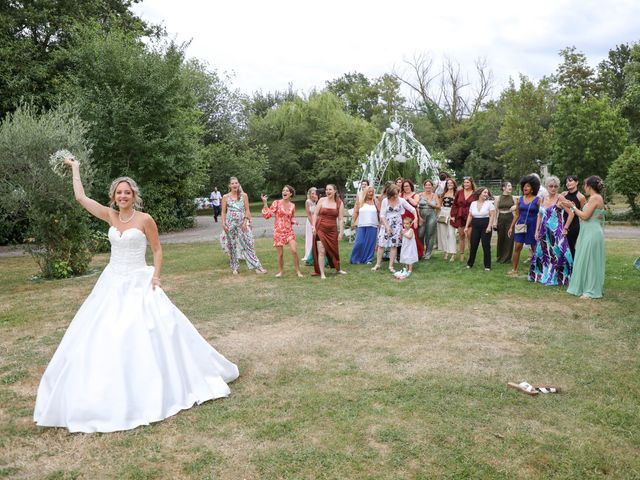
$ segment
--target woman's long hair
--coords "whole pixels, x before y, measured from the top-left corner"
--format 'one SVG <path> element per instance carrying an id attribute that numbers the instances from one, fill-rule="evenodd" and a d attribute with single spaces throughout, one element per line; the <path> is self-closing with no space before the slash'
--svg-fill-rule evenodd
<path id="1" fill-rule="evenodd" d="M 237 177 L 233 176 L 229 178 L 229 186 L 228 184 L 229 194 L 231 191 L 230 185 L 232 180 L 234 180 L 238 181 L 238 189 L 239 199 L 243 194 L 244 192 L 240 183 Z"/>
<path id="2" fill-rule="evenodd" d="M 127 183 L 130 187 L 133 193 L 133 208 L 137 210 L 142 210 L 143 206 L 143 202 L 138 185 L 133 179 L 127 176 L 122 176 L 124 177 L 119 177 L 112 181 L 109 190 L 109 197 L 110 201 L 109 205 L 113 208 L 116 204 L 115 197 L 116 190 L 118 185 L 123 182 Z"/>

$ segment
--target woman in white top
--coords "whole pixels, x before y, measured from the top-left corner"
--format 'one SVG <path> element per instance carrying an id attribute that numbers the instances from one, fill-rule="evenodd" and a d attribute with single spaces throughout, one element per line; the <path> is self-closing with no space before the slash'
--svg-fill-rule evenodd
<path id="1" fill-rule="evenodd" d="M 311 187 L 307 192 L 307 198 L 305 202 L 306 217 L 305 238 L 305 256 L 303 260 L 306 265 L 313 265 L 313 254 L 312 256 L 313 239 L 312 224 L 313 216 L 318 199 L 317 190 L 315 187 Z"/>
<path id="2" fill-rule="evenodd" d="M 352 228 L 357 227 L 356 238 L 352 251 L 350 259 L 350 263 L 355 264 L 362 263 L 371 264 L 374 256 L 379 222 L 378 215 L 378 211 L 375 200 L 375 189 L 372 187 L 367 187 L 363 192 L 362 198 L 357 201 L 354 211 L 352 221 Z"/>
<path id="3" fill-rule="evenodd" d="M 479 244 L 482 243 L 485 271 L 491 270 L 491 252 L 490 247 L 492 232 L 492 228 L 495 221 L 495 207 L 490 199 L 490 191 L 486 188 L 479 188 L 474 194 L 477 199 L 471 203 L 465 229 L 467 236 L 470 236 L 470 253 L 467 264 L 467 268 L 472 268 L 474 263 Z"/>
<path id="4" fill-rule="evenodd" d="M 389 269 L 391 273 L 395 273 L 394 265 L 397 255 L 397 249 L 401 243 L 402 215 L 406 210 L 412 213 L 414 216 L 412 223 L 414 228 L 417 227 L 417 211 L 412 205 L 398 195 L 399 192 L 397 186 L 392 185 L 387 188 L 387 197 L 382 202 L 380 212 L 380 222 L 383 228 L 380 228 L 378 235 L 377 262 L 372 271 L 378 270 L 381 264 L 383 252 L 385 248 L 390 248 Z"/>

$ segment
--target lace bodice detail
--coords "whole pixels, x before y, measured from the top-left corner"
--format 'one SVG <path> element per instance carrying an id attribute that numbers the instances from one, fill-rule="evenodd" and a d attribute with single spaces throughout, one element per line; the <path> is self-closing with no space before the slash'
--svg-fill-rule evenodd
<path id="1" fill-rule="evenodd" d="M 109 267 L 116 272 L 124 274 L 132 270 L 146 267 L 145 254 L 146 253 L 147 241 L 145 234 L 139 228 L 130 228 L 121 233 L 114 226 L 110 226 L 108 234 L 109 240 L 111 244 L 111 255 L 109 263 Z"/>

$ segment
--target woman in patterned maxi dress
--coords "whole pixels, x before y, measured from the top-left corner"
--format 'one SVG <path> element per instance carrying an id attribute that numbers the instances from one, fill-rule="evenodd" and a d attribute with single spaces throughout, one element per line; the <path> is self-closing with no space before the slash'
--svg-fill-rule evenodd
<path id="1" fill-rule="evenodd" d="M 282 192 L 282 199 L 274 201 L 270 207 L 267 206 L 267 195 L 262 195 L 263 204 L 262 215 L 266 220 L 275 215 L 275 222 L 273 231 L 274 243 L 278 256 L 278 272 L 275 277 L 282 277 L 284 260 L 283 250 L 285 245 L 289 245 L 295 269 L 298 277 L 303 277 L 300 269 L 294 230 L 293 225 L 299 225 L 295 218 L 295 204 L 289 200 L 295 194 L 295 190 L 290 185 L 284 185 Z"/>
<path id="2" fill-rule="evenodd" d="M 380 217 L 381 229 L 380 227 L 378 234 L 377 263 L 371 270 L 376 271 L 381 267 L 382 257 L 385 248 L 390 248 L 389 265 L 389 272 L 395 273 L 394 265 L 396 258 L 398 248 L 401 244 L 402 216 L 406 209 L 414 215 L 413 222 L 413 227 L 417 227 L 417 210 L 408 202 L 399 196 L 397 187 L 392 185 L 387 188 L 387 197 L 381 202 Z"/>
<path id="3" fill-rule="evenodd" d="M 529 272 L 529 281 L 536 282 L 546 285 L 567 285 L 571 276 L 573 259 L 567 238 L 567 231 L 575 215 L 567 208 L 560 207 L 564 198 L 558 194 L 559 184 L 559 179 L 553 175 L 545 179 L 545 186 L 549 192 L 548 197 L 544 199 L 543 203 L 539 210 L 535 233 L 536 244 Z M 568 212 L 567 224 L 564 223 L 563 212 L 565 208 Z"/>
<path id="4" fill-rule="evenodd" d="M 236 177 L 230 177 L 229 192 L 223 196 L 221 208 L 221 217 L 224 231 L 220 239 L 224 251 L 229 255 L 232 274 L 238 274 L 239 260 L 244 258 L 249 269 L 253 269 L 259 274 L 266 273 L 255 252 L 251 221 L 251 215 L 248 204 L 248 195 L 242 191 L 241 185 Z"/>

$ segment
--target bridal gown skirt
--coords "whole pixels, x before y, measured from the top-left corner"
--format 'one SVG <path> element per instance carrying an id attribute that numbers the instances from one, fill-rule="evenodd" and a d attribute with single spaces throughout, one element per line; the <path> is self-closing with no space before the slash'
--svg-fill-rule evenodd
<path id="1" fill-rule="evenodd" d="M 108 432 L 126 430 L 162 420 L 194 405 L 212 399 L 229 396 L 228 383 L 239 376 L 237 367 L 211 347 L 184 315 L 171 302 L 161 288 L 152 289 L 151 284 L 154 268 L 143 264 L 134 269 L 125 259 L 125 268 L 118 269 L 118 264 L 109 264 L 71 323 L 44 374 L 38 389 L 33 421 L 41 426 L 64 427 L 73 432 Z M 146 248 L 146 239 L 141 231 L 130 233 L 128 229 L 123 236 L 144 238 Z"/>

